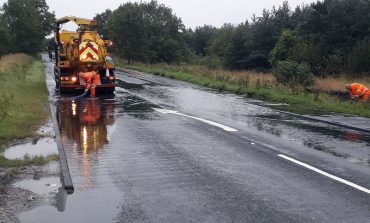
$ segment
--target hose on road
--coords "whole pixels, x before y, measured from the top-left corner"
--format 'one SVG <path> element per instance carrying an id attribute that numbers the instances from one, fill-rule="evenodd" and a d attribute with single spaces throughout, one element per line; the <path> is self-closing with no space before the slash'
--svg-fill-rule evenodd
<path id="1" fill-rule="evenodd" d="M 89 91 L 87 90 L 85 90 L 83 94 L 79 95 L 80 96 L 73 97 L 70 99 L 76 100 L 81 98 L 86 97 Z"/>

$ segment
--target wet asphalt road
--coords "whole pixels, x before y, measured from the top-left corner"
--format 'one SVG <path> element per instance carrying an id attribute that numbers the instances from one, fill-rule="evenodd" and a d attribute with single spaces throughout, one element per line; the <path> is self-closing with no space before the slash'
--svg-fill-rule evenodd
<path id="1" fill-rule="evenodd" d="M 73 102 L 65 97 L 55 95 L 51 63 L 46 62 L 47 80 L 51 98 L 56 106 L 61 134 L 75 188 L 74 194 L 64 197 L 58 205 L 59 211 L 47 204 L 20 215 L 20 219 L 24 222 L 231 222 L 370 222 L 370 194 L 285 159 L 278 155 L 285 155 L 368 189 L 370 188 L 370 135 L 330 125 L 287 116 L 267 107 L 259 106 L 262 102 L 231 94 L 222 93 L 186 83 L 151 75 L 145 75 L 135 72 L 118 72 L 119 84 L 114 97 L 100 96 L 96 99 L 85 99 Z"/>

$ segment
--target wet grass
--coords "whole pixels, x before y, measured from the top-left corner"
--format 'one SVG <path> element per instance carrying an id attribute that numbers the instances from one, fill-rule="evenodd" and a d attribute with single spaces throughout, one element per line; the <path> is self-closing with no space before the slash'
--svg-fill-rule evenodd
<path id="1" fill-rule="evenodd" d="M 273 77 L 270 73 L 262 73 L 243 71 L 245 72 L 236 72 L 220 70 L 209 70 L 208 74 L 206 69 L 201 70 L 198 68 L 184 68 L 184 66 L 154 65 L 139 64 L 137 65 L 127 65 L 118 59 L 118 64 L 130 69 L 185 81 L 205 86 L 222 91 L 227 91 L 239 94 L 245 94 L 253 98 L 274 102 L 283 103 L 287 103 L 291 106 L 273 107 L 287 111 L 302 114 L 326 114 L 331 112 L 370 117 L 370 103 L 358 102 L 357 103 L 322 92 L 311 93 L 306 92 L 302 89 L 294 90 L 278 85 Z M 333 88 L 342 86 L 342 82 L 333 86 Z M 320 83 L 326 83 L 321 78 Z M 338 80 L 343 81 L 343 79 Z"/>
<path id="2" fill-rule="evenodd" d="M 45 122 L 48 116 L 47 91 L 45 83 L 45 78 L 43 65 L 41 59 L 32 57 L 24 54 L 7 55 L 0 58 L 0 153 L 9 141 L 34 136 L 36 129 Z M 14 162 L 14 165 L 25 165 L 34 163 L 43 162 L 41 158 L 32 159 L 28 159 L 24 161 L 8 161 L 3 157 L 0 156 L 0 166 L 6 165 L 11 166 L 10 162 Z"/>
<path id="3" fill-rule="evenodd" d="M 51 161 L 57 160 L 60 158 L 56 155 L 49 156 L 47 157 L 39 156 L 30 158 L 29 156 L 25 156 L 23 159 L 19 159 L 11 160 L 5 158 L 4 156 L 0 155 L 0 168 L 4 168 L 21 167 L 31 165 L 42 165 L 46 164 Z"/>

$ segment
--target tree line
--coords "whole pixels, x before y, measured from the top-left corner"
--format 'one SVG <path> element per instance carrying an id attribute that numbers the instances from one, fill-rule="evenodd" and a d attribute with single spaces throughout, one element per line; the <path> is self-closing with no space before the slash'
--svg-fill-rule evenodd
<path id="1" fill-rule="evenodd" d="M 116 53 L 126 58 L 128 62 L 139 61 L 151 63 L 183 63 L 202 63 L 211 66 L 220 66 L 230 69 L 247 69 L 268 70 L 277 65 L 279 61 L 290 61 L 299 64 L 304 63 L 316 75 L 331 75 L 341 73 L 348 73 L 361 74 L 370 72 L 370 0 L 324 0 L 291 9 L 287 1 L 280 5 L 269 10 L 265 9 L 260 16 L 254 16 L 238 25 L 226 24 L 219 28 L 207 25 L 197 27 L 193 30 L 185 27 L 181 20 L 170 9 L 154 0 L 150 2 L 128 3 L 123 4 L 113 11 L 107 10 L 96 15 L 95 19 L 99 21 L 99 31 L 113 40 L 116 45 Z"/>
<path id="2" fill-rule="evenodd" d="M 46 0 L 8 0 L 0 9 L 0 56 L 11 53 L 19 53 L 36 54 L 42 50 L 45 37 L 51 33 L 55 19 L 54 13 L 48 12 L 49 8 L 45 1 Z"/>
<path id="3" fill-rule="evenodd" d="M 341 73 L 365 74 L 370 72 L 370 12 L 370 0 L 324 0 L 291 9 L 287 1 L 281 5 L 268 10 L 264 10 L 262 14 L 251 18 L 237 25 L 225 24 L 219 28 L 208 25 L 199 26 L 194 29 L 186 28 L 181 19 L 174 14 L 172 9 L 154 0 L 150 2 L 125 3 L 114 10 L 107 10 L 96 15 L 95 19 L 99 21 L 98 31 L 115 42 L 115 53 L 127 59 L 130 64 L 136 61 L 151 63 L 199 63 L 214 67 L 222 67 L 230 69 L 245 69 L 268 70 L 275 67 L 281 62 L 304 64 L 314 75 L 333 75 Z M 34 54 L 42 49 L 45 36 L 52 32 L 55 15 L 50 12 L 45 0 L 8 0 L 0 9 L 0 55 L 19 52 Z"/>

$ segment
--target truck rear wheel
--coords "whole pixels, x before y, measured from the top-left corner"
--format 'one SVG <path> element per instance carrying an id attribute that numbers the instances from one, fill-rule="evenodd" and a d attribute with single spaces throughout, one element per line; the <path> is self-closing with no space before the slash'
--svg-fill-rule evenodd
<path id="1" fill-rule="evenodd" d="M 61 93 L 61 89 L 60 82 L 59 81 L 55 81 L 56 85 L 56 91 L 59 95 Z"/>
<path id="2" fill-rule="evenodd" d="M 58 69 L 54 69 L 54 78 L 56 86 L 56 91 L 59 93 L 61 93 L 60 78 L 59 80 L 60 74 L 60 70 Z"/>
<path id="3" fill-rule="evenodd" d="M 105 89 L 104 92 L 106 95 L 110 95 L 114 94 L 115 88 L 107 88 L 109 89 Z"/>

